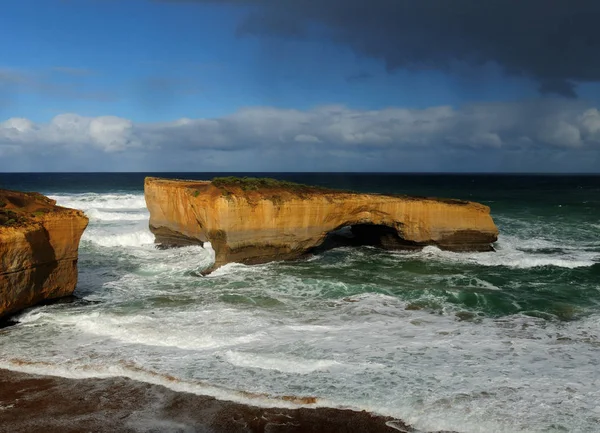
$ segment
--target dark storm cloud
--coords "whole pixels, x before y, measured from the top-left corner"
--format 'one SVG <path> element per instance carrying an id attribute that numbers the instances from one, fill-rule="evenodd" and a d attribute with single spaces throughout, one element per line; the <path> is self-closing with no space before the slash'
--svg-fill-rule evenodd
<path id="1" fill-rule="evenodd" d="M 574 98 L 576 83 L 600 81 L 600 0 L 329 0 L 174 0 L 162 0 L 171 3 L 183 2 L 236 4 L 246 8 L 249 12 L 237 31 L 241 34 L 248 35 L 302 38 L 307 37 L 327 37 L 336 42 L 350 46 L 358 54 L 383 60 L 390 71 L 400 68 L 452 71 L 457 62 L 476 67 L 492 62 L 500 65 L 507 74 L 526 77 L 536 80 L 542 93 L 552 93 Z"/>

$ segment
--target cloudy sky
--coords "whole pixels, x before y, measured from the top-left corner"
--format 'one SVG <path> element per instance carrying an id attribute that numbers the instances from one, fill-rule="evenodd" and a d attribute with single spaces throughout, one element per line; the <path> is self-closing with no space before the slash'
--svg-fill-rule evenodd
<path id="1" fill-rule="evenodd" d="M 0 37 L 3 42 L 0 58 L 0 171 L 303 171 L 600 172 L 600 1 L 594 0 L 37 0 L 4 0 L 0 20 Z"/>

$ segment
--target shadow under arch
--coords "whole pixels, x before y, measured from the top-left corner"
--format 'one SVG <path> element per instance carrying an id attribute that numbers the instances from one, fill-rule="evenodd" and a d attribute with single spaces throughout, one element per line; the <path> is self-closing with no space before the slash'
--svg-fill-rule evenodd
<path id="1" fill-rule="evenodd" d="M 370 246 L 387 250 L 411 250 L 423 248 L 424 244 L 408 241 L 402 237 L 402 233 L 395 228 L 385 224 L 363 223 L 347 223 L 329 232 L 321 244 L 313 248 L 309 253 L 318 254 L 335 248 L 344 247 L 351 247 Z"/>

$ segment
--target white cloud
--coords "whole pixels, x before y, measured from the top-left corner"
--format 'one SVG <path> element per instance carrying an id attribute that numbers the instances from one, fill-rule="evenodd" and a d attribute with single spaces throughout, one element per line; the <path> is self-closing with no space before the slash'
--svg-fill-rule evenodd
<path id="1" fill-rule="evenodd" d="M 133 123 L 128 120 L 113 116 L 105 116 L 92 119 L 89 124 L 89 134 L 95 145 L 108 152 L 118 151 L 122 151 L 128 148 L 141 146 L 139 142 L 133 133 Z"/>
<path id="2" fill-rule="evenodd" d="M 0 123 L 0 128 L 5 128 L 9 130 L 13 130 L 17 134 L 25 132 L 33 128 L 35 123 L 27 119 L 23 118 L 11 118 L 4 122 Z"/>
<path id="3" fill-rule="evenodd" d="M 592 108 L 585 111 L 581 116 L 579 120 L 582 127 L 582 133 L 587 140 L 596 142 L 600 142 L 600 113 L 597 108 Z"/>
<path id="4" fill-rule="evenodd" d="M 538 137 L 541 141 L 550 144 L 561 147 L 577 147 L 582 145 L 580 129 L 582 125 L 578 125 L 562 120 L 555 122 L 548 122 L 545 128 L 539 132 Z"/>
<path id="5" fill-rule="evenodd" d="M 577 101 L 542 99 L 517 103 L 491 103 L 473 104 L 459 108 L 444 106 L 423 109 L 389 108 L 378 110 L 357 110 L 342 106 L 324 106 L 305 111 L 267 107 L 249 107 L 225 117 L 210 119 L 180 119 L 172 122 L 140 123 L 114 116 L 86 117 L 75 114 L 62 114 L 45 123 L 35 123 L 27 119 L 13 118 L 0 123 L 0 147 L 4 156 L 0 161 L 0 170 L 18 169 L 18 160 L 40 170 L 51 169 L 52 156 L 61 161 L 60 168 L 77 158 L 80 168 L 83 158 L 92 154 L 99 165 L 88 169 L 107 169 L 118 159 L 121 168 L 129 160 L 138 162 L 131 169 L 157 169 L 248 170 L 328 169 L 327 158 L 341 170 L 355 170 L 366 160 L 372 161 L 372 169 L 403 169 L 398 160 L 409 169 L 419 170 L 419 166 L 412 166 L 407 154 L 415 161 L 424 161 L 428 158 L 442 158 L 442 153 L 455 157 L 458 164 L 467 159 L 476 167 L 478 159 L 485 161 L 491 151 L 506 161 L 520 152 L 535 152 L 537 160 L 531 160 L 531 169 L 538 169 L 540 155 L 550 155 L 559 151 L 576 152 L 598 152 L 600 140 L 600 112 L 595 108 Z M 430 159 L 424 167 L 438 167 Z M 458 167 L 446 167 L 450 171 L 463 169 Z M 447 162 L 440 160 L 441 168 Z"/>
<path id="6" fill-rule="evenodd" d="M 133 123 L 127 119 L 111 116 L 105 116 L 92 118 L 80 116 L 76 114 L 62 114 L 55 117 L 47 124 L 36 124 L 28 119 L 12 118 L 0 123 L 0 144 L 21 144 L 24 152 L 38 146 L 61 148 L 69 148 L 94 146 L 106 152 L 122 151 L 140 145 L 133 133 Z"/>

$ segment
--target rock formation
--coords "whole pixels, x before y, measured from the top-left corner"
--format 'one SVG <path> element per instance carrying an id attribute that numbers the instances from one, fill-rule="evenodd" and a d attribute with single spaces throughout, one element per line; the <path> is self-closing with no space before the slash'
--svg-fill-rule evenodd
<path id="1" fill-rule="evenodd" d="M 490 251 L 499 234 L 487 206 L 467 201 L 404 196 L 345 192 L 265 179 L 217 178 L 212 181 L 190 181 L 150 178 L 145 179 L 145 198 L 150 214 L 150 229 L 155 234 L 156 242 L 168 246 L 199 244 L 210 241 L 215 252 L 215 264 L 211 270 L 230 262 L 253 264 L 277 260 L 294 259 L 311 252 L 325 243 L 329 234 L 350 225 L 356 243 L 373 245 L 388 249 L 420 248 L 427 245 L 435 245 L 442 249 L 454 251 Z"/>
<path id="2" fill-rule="evenodd" d="M 41 302 L 73 294 L 77 281 L 77 264 L 79 240 L 89 220 L 81 211 L 56 206 L 54 201 L 40 194 L 0 190 L 0 317 L 8 315 Z"/>

